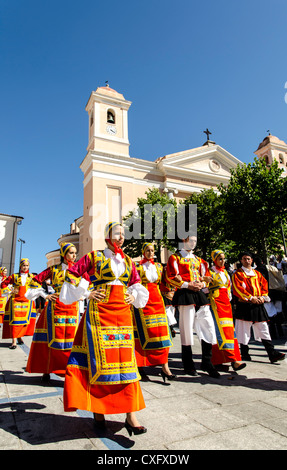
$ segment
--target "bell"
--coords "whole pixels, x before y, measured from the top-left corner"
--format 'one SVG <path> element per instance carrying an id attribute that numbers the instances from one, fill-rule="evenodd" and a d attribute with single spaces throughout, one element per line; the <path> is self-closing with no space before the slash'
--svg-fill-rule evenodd
<path id="1" fill-rule="evenodd" d="M 114 124 L 115 123 L 115 119 L 113 113 L 109 112 L 107 114 L 107 122 L 110 123 Z"/>

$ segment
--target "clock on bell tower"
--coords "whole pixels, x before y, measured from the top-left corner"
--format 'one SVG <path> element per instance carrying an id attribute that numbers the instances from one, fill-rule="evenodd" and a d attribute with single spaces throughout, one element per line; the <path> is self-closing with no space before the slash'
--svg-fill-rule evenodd
<path id="1" fill-rule="evenodd" d="M 103 87 L 99 87 L 91 93 L 90 97 L 86 106 L 86 110 L 89 116 L 89 142 L 87 151 L 95 151 L 120 156 L 129 156 L 128 123 L 128 112 L 131 102 L 125 100 L 124 96 L 111 88 L 107 84 Z"/>

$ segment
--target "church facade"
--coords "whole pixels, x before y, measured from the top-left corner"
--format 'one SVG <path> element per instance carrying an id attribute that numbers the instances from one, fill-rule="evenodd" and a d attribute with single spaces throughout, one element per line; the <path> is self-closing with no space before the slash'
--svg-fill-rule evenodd
<path id="1" fill-rule="evenodd" d="M 83 173 L 83 215 L 71 224 L 70 233 L 60 236 L 58 243 L 70 241 L 76 245 L 80 257 L 92 250 L 104 248 L 103 231 L 106 222 L 112 220 L 122 221 L 124 216 L 130 211 L 136 209 L 138 197 L 145 197 L 145 192 L 150 188 L 158 188 L 160 192 L 166 192 L 168 197 L 180 200 L 188 197 L 191 193 L 198 192 L 210 188 L 216 188 L 220 183 L 228 184 L 231 169 L 243 163 L 223 148 L 209 140 L 209 134 L 207 129 L 207 140 L 202 146 L 161 157 L 154 161 L 150 161 L 131 157 L 129 151 L 130 144 L 128 134 L 128 112 L 132 102 L 126 100 L 122 94 L 114 90 L 107 85 L 92 92 L 85 108 L 88 114 L 89 138 L 86 155 L 80 166 Z M 275 137 L 269 135 L 259 146 L 255 154 L 269 162 L 276 158 L 281 166 L 287 169 L 287 145 Z M 58 261 L 60 252 L 56 250 L 47 254 L 48 266 Z"/>

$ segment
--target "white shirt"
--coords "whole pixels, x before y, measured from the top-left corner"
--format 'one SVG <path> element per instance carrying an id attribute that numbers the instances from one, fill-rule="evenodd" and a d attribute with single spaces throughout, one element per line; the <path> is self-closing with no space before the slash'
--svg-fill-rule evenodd
<path id="1" fill-rule="evenodd" d="M 254 276 L 256 275 L 253 269 L 251 267 L 250 269 L 246 268 L 243 266 L 242 265 L 242 269 L 247 276 Z"/>

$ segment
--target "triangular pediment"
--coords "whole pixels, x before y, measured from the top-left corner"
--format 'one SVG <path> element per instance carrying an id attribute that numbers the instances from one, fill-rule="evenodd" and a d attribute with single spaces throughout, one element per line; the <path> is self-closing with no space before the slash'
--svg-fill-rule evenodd
<path id="1" fill-rule="evenodd" d="M 168 155 L 158 160 L 157 161 L 158 168 L 165 174 L 172 174 L 180 172 L 184 172 L 191 175 L 194 174 L 210 175 L 210 177 L 215 176 L 230 177 L 230 169 L 235 168 L 238 164 L 242 164 L 242 162 L 220 146 L 214 144 L 212 145 L 204 146 L 173 154 Z"/>

